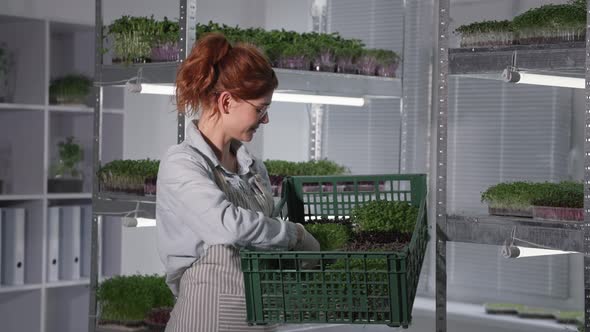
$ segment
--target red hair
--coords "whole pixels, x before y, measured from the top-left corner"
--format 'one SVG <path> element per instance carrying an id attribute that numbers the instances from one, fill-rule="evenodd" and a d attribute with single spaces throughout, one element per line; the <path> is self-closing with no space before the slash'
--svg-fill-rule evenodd
<path id="1" fill-rule="evenodd" d="M 224 35 L 217 33 L 209 33 L 197 41 L 190 54 L 180 66 L 176 78 L 176 100 L 178 112 L 191 115 L 201 108 L 208 109 L 215 106 L 217 94 L 224 91 L 230 92 L 233 96 L 243 99 L 258 99 L 277 88 L 278 80 L 274 71 L 267 58 L 253 45 L 241 43 L 232 47 Z"/>

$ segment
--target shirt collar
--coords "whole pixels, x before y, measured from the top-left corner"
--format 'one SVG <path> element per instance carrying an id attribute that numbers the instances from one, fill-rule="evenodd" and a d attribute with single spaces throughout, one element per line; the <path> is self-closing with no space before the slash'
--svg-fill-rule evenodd
<path id="1" fill-rule="evenodd" d="M 214 166 L 220 168 L 227 173 L 232 173 L 223 167 L 210 146 L 203 137 L 197 126 L 197 121 L 191 121 L 186 136 L 185 142 L 198 150 L 203 154 L 210 159 Z M 239 168 L 238 173 L 241 175 L 247 174 L 254 161 L 254 158 L 247 149 L 242 142 L 233 139 L 232 144 L 232 148 L 236 153 Z"/>

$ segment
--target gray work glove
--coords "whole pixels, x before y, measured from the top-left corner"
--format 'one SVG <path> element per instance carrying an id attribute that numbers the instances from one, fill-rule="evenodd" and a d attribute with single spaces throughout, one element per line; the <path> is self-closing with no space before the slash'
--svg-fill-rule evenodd
<path id="1" fill-rule="evenodd" d="M 295 225 L 298 227 L 298 241 L 293 250 L 298 251 L 320 251 L 320 245 L 318 241 L 305 229 L 303 225 L 299 223 Z M 301 268 L 305 269 L 309 269 L 313 268 L 318 265 L 318 260 L 314 259 L 301 260 L 300 263 Z"/>

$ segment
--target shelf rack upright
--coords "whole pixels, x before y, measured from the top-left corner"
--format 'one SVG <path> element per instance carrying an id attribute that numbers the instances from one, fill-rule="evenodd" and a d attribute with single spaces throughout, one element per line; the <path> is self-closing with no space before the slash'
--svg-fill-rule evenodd
<path id="1" fill-rule="evenodd" d="M 96 31 L 95 40 L 96 44 L 95 59 L 96 81 L 94 115 L 94 142 L 93 212 L 91 246 L 92 259 L 90 285 L 89 332 L 96 331 L 98 314 L 96 291 L 101 273 L 101 240 L 101 226 L 104 216 L 122 216 L 131 211 L 136 211 L 136 217 L 155 219 L 155 197 L 107 193 L 100 192 L 99 183 L 96 172 L 101 165 L 101 139 L 103 127 L 103 86 L 121 86 L 127 81 L 141 73 L 142 78 L 147 82 L 173 86 L 178 66 L 186 57 L 196 39 L 196 0 L 180 0 L 180 43 L 182 45 L 179 62 L 119 65 L 115 64 L 103 64 L 102 48 L 103 44 L 103 34 L 102 0 L 96 0 Z M 402 99 L 402 79 L 398 78 L 380 77 L 293 70 L 274 68 L 283 90 L 291 92 L 352 96 L 382 99 Z M 185 117 L 178 114 L 177 125 L 177 143 L 184 141 L 185 125 Z M 314 140 L 314 134 L 309 138 Z M 317 120 L 322 116 L 316 116 Z"/>
<path id="2" fill-rule="evenodd" d="M 436 15 L 436 58 L 433 81 L 433 111 L 436 115 L 436 164 L 432 169 L 432 175 L 436 177 L 434 194 L 436 229 L 434 236 L 436 247 L 435 306 L 436 332 L 447 332 L 447 296 L 446 243 L 450 241 L 481 244 L 502 245 L 513 230 L 518 230 L 518 237 L 536 244 L 560 250 L 581 252 L 584 256 L 584 331 L 590 331 L 590 84 L 590 25 L 587 24 L 586 38 L 585 43 L 578 42 L 552 47 L 522 46 L 511 46 L 499 48 L 476 48 L 449 49 L 450 0 L 439 0 Z M 450 75 L 499 80 L 501 71 L 515 64 L 514 54 L 518 55 L 517 62 L 521 67 L 540 72 L 547 72 L 570 77 L 585 77 L 584 180 L 584 221 L 579 223 L 555 222 L 545 222 L 541 223 L 525 218 L 501 218 L 490 216 L 456 216 L 447 214 L 447 164 L 448 80 Z M 590 22 L 590 1 L 587 1 L 587 22 Z"/>
<path id="3" fill-rule="evenodd" d="M 100 241 L 101 236 L 100 232 L 103 215 L 116 215 L 122 211 L 138 210 L 143 209 L 148 213 L 147 217 L 155 218 L 155 199 L 145 199 L 139 200 L 135 197 L 101 195 L 98 181 L 97 172 L 101 165 L 101 159 L 102 145 L 101 138 L 103 126 L 103 85 L 116 85 L 114 80 L 105 80 L 102 50 L 103 46 L 103 21 L 102 0 L 95 0 L 95 79 L 96 85 L 95 89 L 94 122 L 93 176 L 92 197 L 93 206 L 91 240 L 91 264 L 88 332 L 96 332 L 98 315 L 97 300 L 97 290 L 100 273 L 101 250 Z M 196 38 L 196 0 L 179 0 L 179 22 L 180 30 L 179 37 L 180 53 L 178 62 L 182 62 L 191 50 Z M 185 125 L 185 115 L 179 114 L 177 120 L 177 143 L 184 141 Z"/>

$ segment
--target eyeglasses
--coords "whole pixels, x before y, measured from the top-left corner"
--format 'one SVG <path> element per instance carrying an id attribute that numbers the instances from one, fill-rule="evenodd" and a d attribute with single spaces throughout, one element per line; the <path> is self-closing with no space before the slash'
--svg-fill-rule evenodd
<path id="1" fill-rule="evenodd" d="M 259 120 L 263 119 L 268 113 L 268 108 L 269 110 L 270 105 L 258 106 L 244 99 L 242 100 L 252 106 L 256 110 L 257 114 Z"/>

